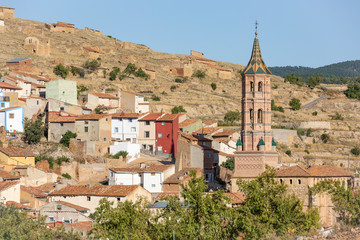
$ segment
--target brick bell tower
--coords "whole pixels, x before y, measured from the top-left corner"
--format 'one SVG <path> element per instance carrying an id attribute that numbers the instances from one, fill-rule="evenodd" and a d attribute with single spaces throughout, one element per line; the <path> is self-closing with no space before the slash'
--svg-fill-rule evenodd
<path id="1" fill-rule="evenodd" d="M 271 122 L 271 83 L 270 81 L 271 73 L 265 64 L 262 58 L 259 43 L 257 36 L 257 22 L 256 27 L 255 37 L 253 45 L 252 54 L 248 64 L 242 73 L 242 124 L 241 137 L 237 142 L 237 150 L 235 153 L 235 164 L 234 173 L 232 177 L 232 191 L 237 191 L 237 187 L 236 182 L 238 178 L 247 179 L 251 179 L 256 177 L 262 173 L 265 169 L 265 164 L 276 168 L 278 161 L 278 155 L 276 151 L 276 144 L 272 137 Z"/>

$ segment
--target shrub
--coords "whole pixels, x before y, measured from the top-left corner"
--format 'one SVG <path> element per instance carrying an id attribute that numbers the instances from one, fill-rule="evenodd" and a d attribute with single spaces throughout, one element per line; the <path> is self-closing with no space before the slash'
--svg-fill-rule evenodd
<path id="1" fill-rule="evenodd" d="M 67 147 L 69 147 L 70 139 L 72 138 L 76 138 L 77 136 L 77 134 L 72 132 L 69 129 L 63 136 L 60 141 L 61 144 Z"/>
<path id="2" fill-rule="evenodd" d="M 300 136 L 304 136 L 305 134 L 305 130 L 303 129 L 298 129 L 297 131 L 297 135 Z"/>
<path id="3" fill-rule="evenodd" d="M 179 105 L 181 106 L 176 106 L 171 109 L 172 114 L 176 114 L 184 112 L 186 112 L 186 110 L 182 107 L 184 106 Z"/>
<path id="4" fill-rule="evenodd" d="M 121 151 L 119 152 L 112 157 L 115 159 L 119 159 L 121 155 L 123 158 L 126 158 L 128 154 L 128 152 L 126 151 Z"/>
<path id="5" fill-rule="evenodd" d="M 44 134 L 44 127 L 41 119 L 43 118 L 40 115 L 34 123 L 32 120 L 25 118 L 24 125 L 24 136 L 25 142 L 27 142 L 29 144 L 36 144 L 40 142 L 41 138 Z"/>
<path id="6" fill-rule="evenodd" d="M 134 76 L 147 79 L 148 77 L 149 79 L 149 75 L 147 74 L 146 73 L 146 72 L 141 69 L 143 68 L 139 68 L 134 74 Z"/>
<path id="7" fill-rule="evenodd" d="M 229 111 L 225 114 L 224 119 L 224 121 L 231 124 L 232 125 L 235 123 L 233 122 L 239 121 L 241 118 L 241 113 L 238 111 Z"/>
<path id="8" fill-rule="evenodd" d="M 342 115 L 338 113 L 335 113 L 337 114 L 330 119 L 335 120 L 344 120 L 344 119 Z"/>
<path id="9" fill-rule="evenodd" d="M 317 116 L 318 114 L 318 112 L 316 111 L 312 113 L 313 116 Z"/>
<path id="10" fill-rule="evenodd" d="M 310 154 L 309 150 L 306 149 L 304 152 L 308 154 Z"/>
<path id="11" fill-rule="evenodd" d="M 221 164 L 221 166 L 226 168 L 230 170 L 233 170 L 235 165 L 234 158 L 235 157 L 230 157 L 232 158 L 229 158 L 224 162 Z"/>
<path id="12" fill-rule="evenodd" d="M 359 99 L 360 99 L 360 83 L 356 82 L 352 82 L 348 84 L 347 89 L 344 93 L 348 98 Z"/>
<path id="13" fill-rule="evenodd" d="M 109 92 L 116 91 L 116 89 L 112 87 L 108 87 L 110 88 L 106 88 L 105 91 Z"/>
<path id="14" fill-rule="evenodd" d="M 56 162 L 59 166 L 60 164 L 61 166 L 62 162 L 68 162 L 71 160 L 69 158 L 65 156 L 60 156 L 62 157 L 58 157 L 56 160 Z"/>
<path id="15" fill-rule="evenodd" d="M 151 98 L 153 101 L 160 101 L 160 97 L 156 96 L 158 95 L 153 94 Z"/>
<path id="16" fill-rule="evenodd" d="M 50 156 L 50 157 L 46 155 L 41 155 L 41 154 L 35 157 L 35 162 L 41 161 L 42 160 L 46 160 L 49 164 L 49 168 L 52 169 L 53 169 L 55 161 L 53 157 Z"/>
<path id="17" fill-rule="evenodd" d="M 211 83 L 211 88 L 215 91 L 217 87 L 216 83 Z"/>
<path id="18" fill-rule="evenodd" d="M 359 156 L 360 154 L 360 149 L 358 147 L 354 147 L 356 148 L 351 149 L 351 153 L 356 156 Z"/>
<path id="19" fill-rule="evenodd" d="M 292 98 L 290 102 L 289 103 L 290 107 L 291 107 L 295 110 L 299 110 L 301 109 L 301 105 L 300 100 L 296 98 Z"/>
<path id="20" fill-rule="evenodd" d="M 61 64 L 59 64 L 55 66 L 53 70 L 53 73 L 56 75 L 60 76 L 65 79 L 68 76 L 69 72 L 69 68 L 66 67 Z"/>
<path id="21" fill-rule="evenodd" d="M 77 88 L 77 95 L 79 96 L 81 92 L 84 92 L 89 90 L 86 86 L 82 85 L 78 85 Z"/>
<path id="22" fill-rule="evenodd" d="M 113 69 L 109 74 L 110 78 L 109 76 L 109 80 L 114 81 L 112 80 L 116 80 L 116 78 L 119 72 L 120 72 L 120 68 L 116 67 L 113 67 Z"/>
<path id="23" fill-rule="evenodd" d="M 176 78 L 175 81 L 177 83 L 183 83 L 183 80 L 180 78 Z"/>
<path id="24" fill-rule="evenodd" d="M 91 71 L 92 72 L 98 70 L 99 66 L 100 68 L 101 63 L 100 63 L 96 60 L 88 60 L 84 63 L 83 67 Z"/>
<path id="25" fill-rule="evenodd" d="M 323 142 L 326 143 L 328 142 L 330 138 L 328 134 L 325 133 L 320 136 L 322 137 L 320 137 Z"/>
<path id="26" fill-rule="evenodd" d="M 206 75 L 205 71 L 200 70 L 196 70 L 193 74 L 192 77 L 196 77 L 200 79 L 204 79 L 206 76 Z"/>
<path id="27" fill-rule="evenodd" d="M 312 135 L 312 130 L 310 127 L 306 132 L 306 136 L 309 137 Z"/>
<path id="28" fill-rule="evenodd" d="M 295 84 L 299 86 L 303 86 L 304 84 L 304 82 L 301 77 L 298 76 L 293 73 L 291 74 L 289 74 L 285 76 L 284 81 L 285 82 L 289 82 L 291 84 Z"/>
<path id="29" fill-rule="evenodd" d="M 62 176 L 67 179 L 71 179 L 71 178 L 70 174 L 66 173 L 63 173 Z"/>
<path id="30" fill-rule="evenodd" d="M 128 63 L 128 64 L 124 71 L 123 72 L 129 76 L 132 74 L 134 75 L 137 69 L 136 65 L 132 63 Z"/>
<path id="31" fill-rule="evenodd" d="M 284 112 L 284 111 L 283 107 L 279 106 L 276 106 L 273 99 L 271 101 L 271 110 L 274 111 Z"/>
<path id="32" fill-rule="evenodd" d="M 177 87 L 178 86 L 172 85 L 170 88 L 170 89 L 173 93 Z"/>
<path id="33" fill-rule="evenodd" d="M 291 156 L 292 153 L 291 150 L 288 150 L 284 153 L 287 154 L 289 156 Z"/>
<path id="34" fill-rule="evenodd" d="M 165 95 L 169 95 L 164 91 L 160 94 Z"/>
<path id="35" fill-rule="evenodd" d="M 103 72 L 103 77 L 106 78 L 107 72 L 105 69 L 101 72 Z"/>

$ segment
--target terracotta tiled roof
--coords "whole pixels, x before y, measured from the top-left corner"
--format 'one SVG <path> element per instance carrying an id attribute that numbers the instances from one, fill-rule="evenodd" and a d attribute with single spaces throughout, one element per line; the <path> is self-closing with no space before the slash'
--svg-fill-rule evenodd
<path id="1" fill-rule="evenodd" d="M 91 230 L 93 225 L 93 222 L 91 221 L 82 221 L 84 222 L 70 223 L 64 223 L 64 225 L 69 226 L 73 228 L 78 229 L 83 231 L 87 231 L 87 232 Z"/>
<path id="2" fill-rule="evenodd" d="M 196 141 L 199 139 L 195 138 L 192 134 L 185 134 L 187 133 L 180 132 L 181 136 L 184 138 L 188 139 L 189 140 Z"/>
<path id="3" fill-rule="evenodd" d="M 11 89 L 18 90 L 22 90 L 22 89 L 21 87 L 17 87 L 4 82 L 0 82 L 0 88 Z"/>
<path id="4" fill-rule="evenodd" d="M 91 47 L 85 46 L 82 48 L 85 49 L 85 50 L 97 53 L 99 53 L 101 52 L 97 49 Z"/>
<path id="5" fill-rule="evenodd" d="M 177 172 L 169 177 L 164 181 L 164 184 L 168 184 L 173 183 L 177 184 L 182 183 L 189 180 L 190 178 L 190 176 L 189 175 L 192 170 L 198 171 L 202 171 L 201 170 L 200 168 L 187 168 Z"/>
<path id="6" fill-rule="evenodd" d="M 86 115 L 81 115 L 76 118 L 76 120 L 99 120 L 103 118 L 110 116 L 106 114 L 84 114 Z"/>
<path id="7" fill-rule="evenodd" d="M 353 173 L 345 171 L 345 170 L 332 166 L 326 165 L 312 165 L 308 166 L 304 165 L 298 165 L 290 167 L 278 170 L 276 173 L 278 177 L 349 177 L 353 176 Z"/>
<path id="8" fill-rule="evenodd" d="M 1 181 L 0 184 L 0 192 L 1 192 L 17 184 L 19 184 L 19 182 L 17 181 Z"/>
<path id="9" fill-rule="evenodd" d="M 32 89 L 37 88 L 46 88 L 46 86 L 44 85 L 39 84 L 35 83 L 31 83 Z"/>
<path id="10" fill-rule="evenodd" d="M 90 209 L 81 206 L 70 203 L 63 201 L 57 201 L 55 202 L 72 208 L 73 208 L 78 211 L 87 211 Z"/>
<path id="11" fill-rule="evenodd" d="M 26 102 L 27 99 L 25 98 L 18 98 L 18 100 Z"/>
<path id="12" fill-rule="evenodd" d="M 39 96 L 29 96 L 29 98 L 37 99 L 42 100 L 46 100 L 46 99 Z"/>
<path id="13" fill-rule="evenodd" d="M 22 108 L 19 106 L 14 106 L 12 107 L 4 108 L 0 110 L 0 112 L 11 110 L 19 108 Z"/>
<path id="14" fill-rule="evenodd" d="M 230 154 L 220 151 L 219 150 L 219 155 L 225 156 L 228 157 L 234 157 L 234 154 Z"/>
<path id="15" fill-rule="evenodd" d="M 77 185 L 75 186 L 69 186 L 53 192 L 48 195 L 51 196 L 78 196 L 82 195 L 91 196 L 102 196 L 107 197 L 105 196 L 123 197 L 127 196 L 129 194 L 139 187 L 141 186 L 137 185 L 110 185 L 112 186 L 104 185 L 97 185 L 89 187 L 85 186 Z"/>
<path id="16" fill-rule="evenodd" d="M 13 79 L 17 81 L 20 81 L 26 83 L 31 83 L 31 82 L 21 78 L 15 76 L 9 75 L 7 75 L 6 78 L 8 78 L 9 80 L 9 78 Z"/>
<path id="17" fill-rule="evenodd" d="M 219 137 L 227 137 L 233 135 L 235 132 L 236 134 L 236 131 L 231 129 L 225 129 L 221 132 L 219 132 L 212 135 L 214 137 L 212 138 Z"/>
<path id="18" fill-rule="evenodd" d="M 166 197 L 170 196 L 174 196 L 178 198 L 180 197 L 180 192 L 161 192 L 163 193 L 159 193 L 159 194 L 156 198 L 156 200 L 160 200 L 165 198 Z"/>
<path id="19" fill-rule="evenodd" d="M 200 119 L 187 119 L 183 121 L 184 122 L 179 123 L 179 128 L 182 128 L 187 127 L 196 123 L 202 120 Z"/>
<path id="20" fill-rule="evenodd" d="M 201 128 L 194 132 L 196 134 L 203 134 L 201 133 L 207 134 L 211 134 L 221 130 L 222 129 L 224 128 L 221 127 L 204 127 L 206 128 Z"/>
<path id="21" fill-rule="evenodd" d="M 88 93 L 91 94 L 100 98 L 114 99 L 118 99 L 120 98 L 107 93 L 102 93 L 94 92 L 92 93 Z"/>
<path id="22" fill-rule="evenodd" d="M 75 122 L 75 121 L 77 117 L 78 116 L 63 116 L 59 114 L 61 113 L 57 112 L 49 112 L 48 121 L 51 122 Z"/>
<path id="23" fill-rule="evenodd" d="M 74 28 L 74 24 L 63 22 L 59 22 L 59 21 L 55 24 L 54 25 L 63 27 Z"/>
<path id="24" fill-rule="evenodd" d="M 231 69 L 229 69 L 218 66 L 208 63 L 203 63 L 211 67 L 221 71 L 226 71 L 231 72 Z"/>
<path id="25" fill-rule="evenodd" d="M 50 192 L 55 189 L 55 184 L 53 183 L 46 183 L 42 185 L 41 185 L 35 188 L 43 192 Z"/>
<path id="26" fill-rule="evenodd" d="M 133 167 L 115 168 L 111 168 L 109 169 L 115 172 L 162 172 L 169 168 L 170 167 L 174 165 L 170 164 L 172 165 L 168 164 L 170 165 L 149 165 L 143 168 L 139 167 Z"/>
<path id="27" fill-rule="evenodd" d="M 23 204 L 12 201 L 7 201 L 6 204 L 8 206 L 13 206 L 17 208 L 26 209 L 31 209 L 31 207 Z"/>
<path id="28" fill-rule="evenodd" d="M 0 170 L 0 177 L 4 179 L 11 179 L 11 178 L 15 179 L 19 179 L 21 177 L 13 175 L 6 171 L 2 170 Z"/>
<path id="29" fill-rule="evenodd" d="M 214 141 L 222 142 L 228 144 L 230 140 L 231 141 L 232 141 L 230 138 L 226 137 L 214 137 L 213 135 Z"/>
<path id="30" fill-rule="evenodd" d="M 114 118 L 138 118 L 142 115 L 141 114 L 135 113 L 115 113 L 110 115 Z"/>
<path id="31" fill-rule="evenodd" d="M 205 125 L 211 125 L 218 122 L 217 121 L 217 120 L 202 120 L 202 123 Z"/>
<path id="32" fill-rule="evenodd" d="M 139 121 L 154 121 L 158 118 L 163 114 L 165 113 L 149 113 L 149 114 L 142 116 L 144 117 L 139 118 Z"/>
<path id="33" fill-rule="evenodd" d="M 24 191 L 32 195 L 37 198 L 46 198 L 47 196 L 48 195 L 39 190 L 35 188 L 30 186 L 28 187 L 27 187 L 23 185 L 21 185 L 20 188 L 21 191 Z"/>
<path id="34" fill-rule="evenodd" d="M 165 114 L 165 115 L 161 117 L 158 119 L 156 120 L 159 121 L 173 121 L 178 117 L 181 115 L 177 114 Z"/>
<path id="35" fill-rule="evenodd" d="M 234 204 L 239 204 L 245 201 L 245 199 L 244 194 L 238 192 L 234 192 L 232 193 L 225 193 L 225 195 L 231 199 L 233 205 Z"/>
<path id="36" fill-rule="evenodd" d="M 50 80 L 51 79 L 46 76 L 32 74 L 23 72 L 13 72 L 18 74 L 20 75 L 30 77 L 34 79 L 47 82 L 50 81 Z"/>
<path id="37" fill-rule="evenodd" d="M 215 62 L 214 60 L 206 58 L 193 56 L 191 55 L 186 55 L 189 57 L 193 59 L 202 61 Z"/>
<path id="38" fill-rule="evenodd" d="M 18 148 L 15 147 L 11 148 L 0 148 L 0 152 L 1 152 L 8 156 L 34 156 L 36 155 L 32 152 L 23 148 Z"/>

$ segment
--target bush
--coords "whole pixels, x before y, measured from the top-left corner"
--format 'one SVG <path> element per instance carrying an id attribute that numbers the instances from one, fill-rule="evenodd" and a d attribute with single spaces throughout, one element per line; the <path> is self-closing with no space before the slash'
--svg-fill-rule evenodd
<path id="1" fill-rule="evenodd" d="M 153 101 L 160 101 L 160 97 L 156 96 L 158 95 L 153 94 L 151 98 Z"/>
<path id="2" fill-rule="evenodd" d="M 232 158 L 229 158 L 224 162 L 221 164 L 221 166 L 226 168 L 230 170 L 233 170 L 235 165 L 234 158 L 235 157 L 230 157 Z"/>
<path id="3" fill-rule="evenodd" d="M 295 84 L 299 86 L 303 86 L 304 84 L 304 82 L 301 77 L 298 76 L 293 73 L 291 74 L 289 74 L 285 76 L 284 81 L 285 82 L 289 82 L 291 84 Z"/>
<path id="4" fill-rule="evenodd" d="M 317 116 L 318 114 L 318 112 L 316 111 L 312 113 L 313 116 Z"/>
<path id="5" fill-rule="evenodd" d="M 328 142 L 330 138 L 328 134 L 325 133 L 320 136 L 322 137 L 320 137 L 323 142 L 326 143 Z"/>
<path id="6" fill-rule="evenodd" d="M 123 158 L 126 158 L 128 154 L 129 153 L 125 151 L 121 151 L 119 152 L 112 157 L 115 159 L 119 159 L 121 155 Z"/>
<path id="7" fill-rule="evenodd" d="M 112 80 L 116 80 L 116 78 L 119 72 L 120 72 L 120 68 L 116 67 L 113 67 L 113 69 L 109 74 L 109 80 L 114 81 Z"/>
<path id="8" fill-rule="evenodd" d="M 172 85 L 170 88 L 170 89 L 173 93 L 177 87 L 178 86 Z"/>
<path id="9" fill-rule="evenodd" d="M 134 74 L 135 77 L 138 77 L 148 79 L 149 77 L 148 73 L 147 75 L 146 72 L 141 69 L 143 68 L 139 68 Z"/>
<path id="10" fill-rule="evenodd" d="M 69 68 L 66 67 L 61 64 L 58 64 L 58 65 L 54 67 L 53 72 L 55 75 L 60 76 L 65 79 L 68 75 L 69 73 Z"/>
<path id="11" fill-rule="evenodd" d="M 304 152 L 308 154 L 310 154 L 309 150 L 306 149 Z"/>
<path id="12" fill-rule="evenodd" d="M 217 87 L 216 83 L 211 83 L 211 88 L 215 91 Z"/>
<path id="13" fill-rule="evenodd" d="M 99 66 L 100 68 L 101 63 L 100 63 L 96 60 L 88 60 L 84 63 L 83 67 L 91 71 L 92 72 L 98 70 Z"/>
<path id="14" fill-rule="evenodd" d="M 296 98 L 292 98 L 290 102 L 289 103 L 290 107 L 291 107 L 295 110 L 299 110 L 301 109 L 301 105 L 300 100 Z"/>
<path id="15" fill-rule="evenodd" d="M 232 125 L 234 124 L 234 122 L 239 121 L 240 121 L 241 117 L 241 113 L 238 111 L 229 111 L 225 114 L 224 119 L 224 120 L 226 123 L 230 123 Z"/>
<path id="16" fill-rule="evenodd" d="M 183 79 L 179 78 L 176 78 L 175 81 L 177 83 L 183 83 Z"/>
<path id="17" fill-rule="evenodd" d="M 359 156 L 360 154 L 360 149 L 358 147 L 354 147 L 356 148 L 351 149 L 351 153 L 356 156 Z"/>
<path id="18" fill-rule="evenodd" d="M 177 114 L 182 113 L 187 111 L 182 107 L 184 106 L 176 106 L 171 109 L 172 114 Z"/>
<path id="19" fill-rule="evenodd" d="M 63 173 L 62 176 L 67 179 L 71 179 L 71 178 L 70 174 L 66 173 Z"/>
<path id="20" fill-rule="evenodd" d="M 165 95 L 169 95 L 164 91 L 160 94 Z"/>
<path id="21" fill-rule="evenodd" d="M 306 132 L 306 136 L 309 137 L 312 135 L 312 130 L 310 127 Z"/>
<path id="22" fill-rule="evenodd" d="M 291 156 L 292 153 L 291 150 L 288 150 L 284 153 L 287 154 L 289 156 Z"/>
<path id="23" fill-rule="evenodd" d="M 300 136 L 304 136 L 305 134 L 305 130 L 303 129 L 298 129 L 297 131 L 297 135 Z"/>
<path id="24" fill-rule="evenodd" d="M 341 114 L 337 113 L 335 113 L 337 114 L 330 119 L 335 120 L 344 120 L 344 119 Z"/>
<path id="25" fill-rule="evenodd" d="M 42 160 L 46 160 L 49 164 L 49 168 L 52 169 L 54 168 L 54 164 L 55 162 L 54 158 L 50 156 L 50 157 L 46 155 L 41 155 L 41 154 L 35 157 L 35 162 L 42 161 Z"/>
<path id="26" fill-rule="evenodd" d="M 193 74 L 192 77 L 196 77 L 200 79 L 204 79 L 206 76 L 206 75 L 205 71 L 200 70 L 196 70 Z"/>
<path id="27" fill-rule="evenodd" d="M 43 118 L 40 115 L 34 123 L 32 120 L 25 118 L 24 123 L 24 140 L 29 144 L 36 144 L 40 142 L 41 138 L 44 134 L 44 127 L 41 119 Z"/>
<path id="28" fill-rule="evenodd" d="M 347 89 L 344 93 L 348 98 L 359 99 L 360 99 L 360 83 L 356 82 L 352 82 L 348 84 Z"/>
<path id="29" fill-rule="evenodd" d="M 123 72 L 129 76 L 132 74 L 134 75 L 137 69 L 136 65 L 132 63 L 128 63 L 128 64 L 124 71 Z"/>
<path id="30" fill-rule="evenodd" d="M 65 156 L 60 156 L 62 157 L 58 157 L 56 160 L 56 162 L 59 166 L 60 164 L 61 166 L 62 162 L 68 162 L 71 160 L 69 158 Z"/>
<path id="31" fill-rule="evenodd" d="M 108 88 L 106 88 L 105 91 L 110 92 L 116 91 L 116 88 L 110 87 Z"/>
<path id="32" fill-rule="evenodd" d="M 279 106 L 276 106 L 273 99 L 271 101 L 271 110 L 274 111 L 284 112 L 284 111 L 283 107 Z"/>
<path id="33" fill-rule="evenodd" d="M 103 77 L 106 78 L 107 72 L 105 69 L 101 72 L 103 72 Z"/>
<path id="34" fill-rule="evenodd" d="M 76 138 L 77 136 L 77 134 L 72 132 L 69 129 L 63 136 L 60 141 L 61 144 L 67 147 L 69 147 L 70 139 L 72 138 Z"/>

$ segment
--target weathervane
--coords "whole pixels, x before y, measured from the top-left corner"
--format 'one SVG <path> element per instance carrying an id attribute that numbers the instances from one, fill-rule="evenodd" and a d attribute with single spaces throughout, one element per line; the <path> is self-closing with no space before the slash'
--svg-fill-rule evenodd
<path id="1" fill-rule="evenodd" d="M 258 33 L 257 32 L 258 25 L 258 21 L 256 20 L 255 24 L 255 28 L 256 32 L 255 31 L 256 38 Z"/>

